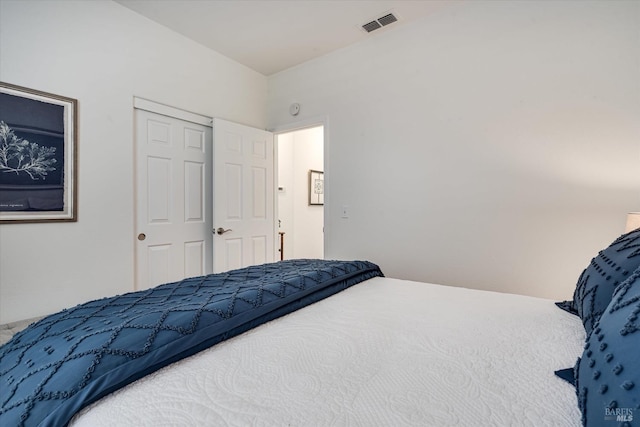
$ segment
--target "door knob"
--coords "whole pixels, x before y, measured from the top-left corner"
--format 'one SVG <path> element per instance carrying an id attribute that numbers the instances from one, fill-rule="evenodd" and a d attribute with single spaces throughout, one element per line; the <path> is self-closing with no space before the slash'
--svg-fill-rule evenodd
<path id="1" fill-rule="evenodd" d="M 224 234 L 224 233 L 232 231 L 231 229 L 223 229 L 222 227 L 218 227 L 216 231 L 217 234 L 220 235 Z"/>
<path id="2" fill-rule="evenodd" d="M 142 241 L 146 239 L 146 235 L 144 233 L 140 233 L 137 237 L 139 241 Z"/>

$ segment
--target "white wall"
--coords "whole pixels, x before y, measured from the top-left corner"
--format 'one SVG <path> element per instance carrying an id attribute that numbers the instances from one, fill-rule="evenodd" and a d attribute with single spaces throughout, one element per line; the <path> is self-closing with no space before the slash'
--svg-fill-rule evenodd
<path id="1" fill-rule="evenodd" d="M 511 2 L 477 1 L 457 3 L 421 21 L 376 35 L 361 43 L 269 77 L 268 124 L 271 128 L 318 116 L 328 116 L 326 171 L 325 237 L 327 258 L 366 258 L 378 263 L 387 276 L 556 298 L 571 298 L 578 275 L 598 251 L 623 232 L 626 212 L 640 208 L 640 3 L 631 1 L 589 2 Z M 292 120 L 287 111 L 292 101 L 302 104 L 301 115 Z M 350 206 L 350 219 L 340 219 L 341 205 Z"/>
<path id="2" fill-rule="evenodd" d="M 393 28 L 362 43 L 279 74 L 267 80 L 263 76 L 161 27 L 110 1 L 0 0 L 0 80 L 78 99 L 79 221 L 65 224 L 0 224 L 0 323 L 46 313 L 94 298 L 129 291 L 133 285 L 133 95 L 262 128 L 282 127 L 293 120 L 287 112 L 292 101 L 304 106 L 296 121 L 328 116 L 326 230 L 327 258 L 367 258 L 379 263 L 389 276 L 560 298 L 570 296 L 578 274 L 595 252 L 621 233 L 626 211 L 640 210 L 640 48 L 640 4 L 636 2 L 463 2 L 410 26 Z M 350 205 L 350 219 L 340 219 L 341 205 Z"/>
<path id="3" fill-rule="evenodd" d="M 0 224 L 0 323 L 48 313 L 92 299 L 132 290 L 134 274 L 133 97 L 137 96 L 210 116 L 219 117 L 265 129 L 266 78 L 259 74 L 158 25 L 111 1 L 17 1 L 1 0 L 0 7 L 0 80 L 11 83 L 78 99 L 78 222 L 59 224 Z"/>
<path id="4" fill-rule="evenodd" d="M 324 171 L 324 136 L 323 127 L 314 127 L 278 135 L 278 187 L 284 187 L 284 191 L 278 192 L 278 212 L 281 223 L 280 231 L 284 231 L 285 259 L 302 258 L 324 258 L 324 246 L 323 231 L 324 221 L 323 206 L 317 205 L 308 205 L 308 176 L 309 170 Z"/>

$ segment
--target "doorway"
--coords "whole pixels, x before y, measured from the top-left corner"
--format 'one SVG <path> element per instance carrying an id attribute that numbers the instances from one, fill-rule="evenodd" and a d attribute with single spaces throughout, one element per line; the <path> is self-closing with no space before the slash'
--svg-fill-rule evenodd
<path id="1" fill-rule="evenodd" d="M 324 125 L 310 127 L 277 134 L 276 138 L 278 158 L 278 229 L 281 239 L 282 259 L 292 259 L 307 258 L 320 259 L 324 258 L 324 187 L 323 183 L 324 163 Z"/>

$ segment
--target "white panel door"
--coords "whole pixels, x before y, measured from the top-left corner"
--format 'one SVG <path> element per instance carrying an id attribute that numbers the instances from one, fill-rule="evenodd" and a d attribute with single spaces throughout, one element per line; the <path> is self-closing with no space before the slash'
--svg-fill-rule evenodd
<path id="1" fill-rule="evenodd" d="M 274 150 L 272 133 L 219 119 L 214 119 L 214 249 L 214 271 L 219 272 L 274 261 L 275 225 L 274 199 L 275 195 L 274 170 Z"/>
<path id="2" fill-rule="evenodd" d="M 211 206 L 212 148 L 212 129 L 208 126 L 136 109 L 136 289 L 144 289 L 160 284 L 212 272 L 212 210 Z"/>

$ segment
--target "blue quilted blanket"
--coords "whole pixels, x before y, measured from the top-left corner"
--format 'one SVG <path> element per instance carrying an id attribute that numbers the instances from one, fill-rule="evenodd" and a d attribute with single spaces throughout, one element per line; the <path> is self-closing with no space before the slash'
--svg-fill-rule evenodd
<path id="1" fill-rule="evenodd" d="M 158 369 L 268 321 L 289 313 L 362 281 L 382 274 L 377 265 L 363 261 L 295 260 L 250 267 L 219 274 L 187 279 L 153 288 L 89 302 L 44 318 L 16 335 L 0 349 L 0 426 L 64 426 L 82 408 L 104 396 Z"/>

